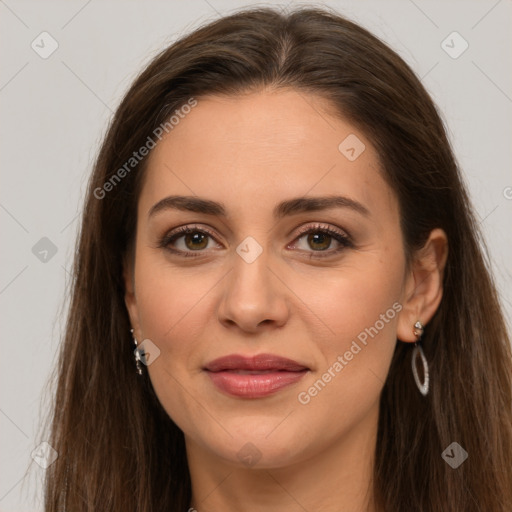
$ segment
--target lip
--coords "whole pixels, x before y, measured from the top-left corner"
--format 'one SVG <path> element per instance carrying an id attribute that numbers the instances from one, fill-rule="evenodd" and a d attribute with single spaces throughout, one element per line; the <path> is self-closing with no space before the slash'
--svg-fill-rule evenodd
<path id="1" fill-rule="evenodd" d="M 207 364 L 204 368 L 214 385 L 221 391 L 233 396 L 247 398 L 259 398 L 271 395 L 282 389 L 299 381 L 310 369 L 304 365 L 293 360 L 270 354 L 261 354 L 250 357 L 234 354 L 216 359 Z"/>

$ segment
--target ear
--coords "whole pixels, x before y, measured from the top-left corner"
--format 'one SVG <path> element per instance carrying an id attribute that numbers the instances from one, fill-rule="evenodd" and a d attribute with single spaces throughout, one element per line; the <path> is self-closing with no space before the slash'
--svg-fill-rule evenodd
<path id="1" fill-rule="evenodd" d="M 435 313 L 441 301 L 443 292 L 443 278 L 448 252 L 448 238 L 442 229 L 436 228 L 431 232 L 427 241 L 423 247 L 414 253 L 405 283 L 402 301 L 403 308 L 400 312 L 398 319 L 397 334 L 398 339 L 404 342 L 415 342 L 417 339 L 413 332 L 415 322 L 420 321 L 425 327 Z"/>
<path id="2" fill-rule="evenodd" d="M 134 331 L 133 333 L 136 338 L 140 339 L 141 334 L 135 290 L 134 265 L 135 267 L 134 256 L 126 255 L 123 260 L 123 276 L 125 287 L 125 293 L 124 297 L 125 303 L 130 319 L 131 325 Z"/>

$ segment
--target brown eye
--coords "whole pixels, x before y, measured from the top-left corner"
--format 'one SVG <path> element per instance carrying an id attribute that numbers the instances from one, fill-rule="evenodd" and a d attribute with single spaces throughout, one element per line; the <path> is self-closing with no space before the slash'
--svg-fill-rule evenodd
<path id="1" fill-rule="evenodd" d="M 199 232 L 195 232 L 193 233 L 184 235 L 184 241 L 187 249 L 192 250 L 197 250 L 206 248 L 208 244 L 208 240 L 209 236 L 206 234 Z"/>
<path id="2" fill-rule="evenodd" d="M 313 249 L 322 251 L 330 248 L 332 240 L 332 236 L 328 234 L 321 232 L 317 232 L 308 234 L 307 239 L 309 246 Z"/>
<path id="3" fill-rule="evenodd" d="M 297 249 L 302 252 L 308 253 L 310 258 L 316 258 L 333 256 L 348 248 L 354 247 L 352 240 L 346 232 L 328 226 L 318 225 L 307 226 L 301 230 L 290 248 Z"/>
<path id="4" fill-rule="evenodd" d="M 197 228 L 193 226 L 185 226 L 177 229 L 168 234 L 160 242 L 158 246 L 178 255 L 189 256 L 199 256 L 208 249 L 219 248 L 219 246 L 213 234 L 212 234 L 204 228 Z"/>

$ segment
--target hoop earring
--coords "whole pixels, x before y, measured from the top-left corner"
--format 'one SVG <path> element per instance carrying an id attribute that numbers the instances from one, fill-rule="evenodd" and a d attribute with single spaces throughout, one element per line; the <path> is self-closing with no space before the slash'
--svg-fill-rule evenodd
<path id="1" fill-rule="evenodd" d="M 131 331 L 135 346 L 134 355 L 135 359 L 136 371 L 138 375 L 143 375 L 143 372 L 141 364 L 141 355 L 140 350 L 138 347 L 138 342 L 134 334 L 134 330 L 133 329 L 129 330 Z"/>
<path id="2" fill-rule="evenodd" d="M 418 320 L 414 325 L 413 332 L 417 339 L 412 354 L 412 360 L 411 360 L 413 376 L 418 389 L 423 396 L 427 396 L 429 389 L 429 372 L 428 363 L 420 343 L 424 330 L 423 324 Z M 422 383 L 420 380 L 416 366 L 418 355 L 420 356 L 423 367 L 424 378 Z"/>

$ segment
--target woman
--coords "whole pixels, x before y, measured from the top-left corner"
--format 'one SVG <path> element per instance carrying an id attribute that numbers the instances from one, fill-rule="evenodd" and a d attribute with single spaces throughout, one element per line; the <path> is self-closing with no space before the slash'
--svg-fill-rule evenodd
<path id="1" fill-rule="evenodd" d="M 104 141 L 90 182 L 77 252 L 71 306 L 60 361 L 57 393 L 50 442 L 60 456 L 47 472 L 46 510 L 182 510 L 487 511 L 512 511 L 512 368 L 510 344 L 494 287 L 480 248 L 477 226 L 439 115 L 417 77 L 391 49 L 360 27 L 328 11 L 304 9 L 285 15 L 270 9 L 254 9 L 217 20 L 165 49 L 137 78 L 118 109 Z"/>

